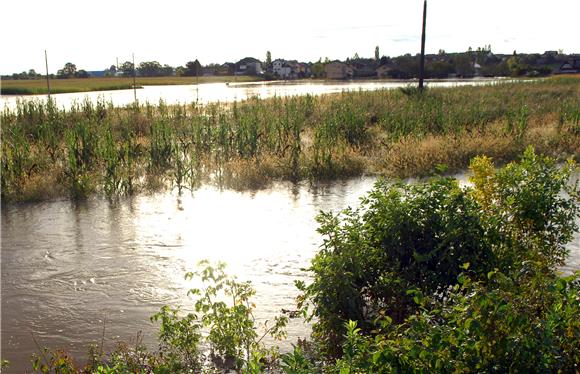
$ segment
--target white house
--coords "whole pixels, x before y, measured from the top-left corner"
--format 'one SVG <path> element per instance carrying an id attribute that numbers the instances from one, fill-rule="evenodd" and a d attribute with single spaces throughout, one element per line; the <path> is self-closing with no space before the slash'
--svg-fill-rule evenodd
<path id="1" fill-rule="evenodd" d="M 287 79 L 291 77 L 292 75 L 292 68 L 288 65 L 286 61 L 281 59 L 277 59 L 272 62 L 272 70 L 274 74 L 283 79 Z"/>
<path id="2" fill-rule="evenodd" d="M 481 76 L 481 70 L 482 66 L 478 63 L 474 61 L 472 65 L 473 65 L 474 72 L 474 76 L 477 77 Z"/>

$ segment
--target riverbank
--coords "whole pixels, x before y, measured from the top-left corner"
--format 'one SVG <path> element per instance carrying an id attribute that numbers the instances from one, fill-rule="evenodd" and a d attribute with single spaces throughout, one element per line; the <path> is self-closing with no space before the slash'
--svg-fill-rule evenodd
<path id="1" fill-rule="evenodd" d="M 50 79 L 51 93 L 55 94 L 62 93 L 71 93 L 114 90 L 129 89 L 133 88 L 133 77 L 91 77 L 93 78 L 75 79 Z M 143 86 L 164 85 L 186 85 L 212 83 L 237 82 L 253 82 L 262 80 L 258 77 L 242 76 L 212 76 L 190 77 L 173 77 L 140 77 L 136 78 L 136 85 L 139 87 Z M 46 80 L 40 79 L 35 80 L 2 80 L 0 90 L 2 95 L 30 95 L 47 94 L 47 89 Z"/>
<path id="2" fill-rule="evenodd" d="M 339 94 L 262 99 L 255 98 L 226 106 L 217 104 L 169 106 L 162 103 L 118 108 L 102 103 L 77 104 L 69 110 L 58 109 L 54 105 L 28 101 L 2 114 L 2 199 L 16 201 L 41 200 L 64 196 L 83 197 L 95 193 L 115 196 L 169 188 L 196 189 L 202 182 L 237 189 L 263 188 L 275 180 L 326 180 L 362 175 L 381 175 L 391 177 L 425 176 L 446 169 L 450 171 L 465 169 L 473 156 L 486 154 L 501 163 L 515 159 L 530 144 L 539 152 L 559 158 L 578 157 L 580 149 L 580 88 L 576 78 L 554 78 L 532 82 L 509 82 L 476 87 L 432 88 L 421 96 L 411 89 L 349 92 Z"/>

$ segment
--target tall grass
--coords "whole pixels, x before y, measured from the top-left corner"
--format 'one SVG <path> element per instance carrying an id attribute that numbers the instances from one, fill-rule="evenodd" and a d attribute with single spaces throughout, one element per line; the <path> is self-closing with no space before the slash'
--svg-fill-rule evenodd
<path id="1" fill-rule="evenodd" d="M 404 177 L 428 174 L 439 164 L 447 164 L 451 170 L 465 168 L 470 158 L 479 154 L 488 154 L 502 161 L 511 160 L 529 144 L 557 157 L 578 156 L 580 140 L 580 86 L 577 79 L 565 78 L 525 83 L 505 83 L 487 86 L 429 89 L 422 95 L 408 95 L 398 90 L 362 91 L 319 96 L 276 97 L 264 100 L 254 98 L 230 104 L 197 104 L 169 106 L 163 102 L 117 107 L 102 101 L 77 103 L 67 110 L 58 108 L 53 102 L 23 101 L 13 110 L 5 109 L 2 113 L 2 198 L 15 200 L 40 199 L 66 194 L 80 198 L 96 191 L 113 197 L 149 188 L 171 187 L 191 189 L 203 182 L 216 183 L 242 188 L 259 187 L 274 179 L 288 180 L 334 178 L 371 173 Z"/>

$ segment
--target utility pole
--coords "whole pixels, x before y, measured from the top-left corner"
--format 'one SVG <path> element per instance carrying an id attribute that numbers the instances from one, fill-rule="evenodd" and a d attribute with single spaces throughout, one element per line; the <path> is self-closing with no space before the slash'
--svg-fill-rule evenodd
<path id="1" fill-rule="evenodd" d="M 198 62 L 198 65 L 196 65 L 196 101 L 199 102 L 199 71 L 201 67 L 201 64 L 200 64 L 198 59 L 196 57 L 196 61 Z"/>
<path id="2" fill-rule="evenodd" d="M 47 52 L 45 49 L 45 58 L 46 74 L 46 78 L 47 86 L 48 98 L 50 102 L 50 94 L 51 96 L 50 89 L 49 76 L 48 67 L 47 56 Z"/>
<path id="3" fill-rule="evenodd" d="M 422 33 L 421 44 L 420 68 L 419 85 L 419 90 L 423 92 L 424 78 L 425 53 L 426 24 L 427 2 L 427 0 L 424 0 L 423 15 Z"/>
<path id="4" fill-rule="evenodd" d="M 136 86 L 136 68 L 135 64 L 134 53 L 132 54 L 133 70 L 133 81 L 134 95 L 134 99 L 136 105 L 137 103 Z"/>

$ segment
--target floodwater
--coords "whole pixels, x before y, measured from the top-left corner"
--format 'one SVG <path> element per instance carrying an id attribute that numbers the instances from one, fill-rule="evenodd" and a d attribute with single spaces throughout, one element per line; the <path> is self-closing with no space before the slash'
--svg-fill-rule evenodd
<path id="1" fill-rule="evenodd" d="M 375 178 L 366 177 L 318 185 L 279 183 L 266 190 L 251 192 L 237 192 L 208 186 L 182 196 L 169 192 L 125 198 L 113 203 L 99 197 L 80 203 L 63 200 L 39 203 L 9 204 L 2 207 L 1 224 L 2 251 L 1 256 L 2 358 L 13 362 L 8 372 L 20 373 L 30 368 L 29 357 L 36 349 L 32 334 L 41 346 L 61 347 L 76 355 L 83 355 L 87 342 L 101 342 L 104 327 L 105 348 L 111 348 L 118 339 L 127 340 L 142 330 L 144 342 L 154 349 L 157 326 L 148 320 L 164 303 L 191 311 L 194 305 L 185 293 L 196 284 L 184 280 L 184 272 L 194 270 L 201 259 L 228 263 L 227 272 L 243 280 L 251 280 L 256 290 L 257 321 L 270 320 L 283 309 L 294 309 L 297 292 L 293 281 L 309 277 L 302 269 L 307 266 L 322 242 L 315 219 L 319 211 L 338 211 L 358 204 L 358 199 L 372 188 Z M 288 341 L 281 346 L 286 348 L 299 337 L 307 337 L 310 329 L 299 319 L 290 321 Z M 572 255 L 564 271 L 580 270 L 580 237 L 578 233 L 570 247 Z M 465 182 L 465 174 L 458 177 Z"/>
<path id="2" fill-rule="evenodd" d="M 391 81 L 369 80 L 367 81 L 303 81 L 235 83 L 216 83 L 193 85 L 145 86 L 141 89 L 136 90 L 137 100 L 141 103 L 158 103 L 161 99 L 168 104 L 182 104 L 196 102 L 203 104 L 220 102 L 224 103 L 244 100 L 251 97 L 269 98 L 275 96 L 315 95 L 335 93 L 347 91 L 391 89 L 418 83 L 411 81 Z M 116 107 L 134 103 L 134 90 L 128 90 L 100 91 L 81 93 L 53 94 L 52 97 L 59 107 L 70 108 L 73 103 L 80 103 L 86 100 L 96 103 L 98 99 L 113 103 Z M 427 81 L 427 87 L 450 87 L 457 86 L 494 84 L 503 80 L 495 78 L 481 78 L 466 80 L 439 80 Z M 15 108 L 18 100 L 46 100 L 46 95 L 6 95 L 1 98 L 2 108 Z"/>

